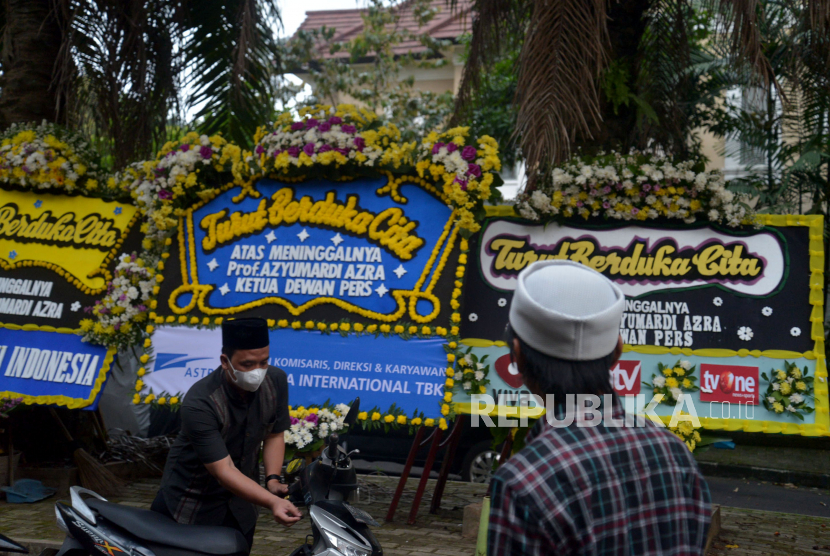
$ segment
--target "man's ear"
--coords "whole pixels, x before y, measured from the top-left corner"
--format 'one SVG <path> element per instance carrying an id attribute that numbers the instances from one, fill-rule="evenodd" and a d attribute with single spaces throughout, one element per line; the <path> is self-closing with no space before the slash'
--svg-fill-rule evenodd
<path id="1" fill-rule="evenodd" d="M 220 354 L 220 363 L 224 370 L 226 371 L 230 371 L 230 366 L 231 366 L 229 358 L 223 353 L 224 354 Z"/>
<path id="2" fill-rule="evenodd" d="M 622 337 L 618 335 L 618 341 L 613 353 L 613 360 L 611 364 L 612 367 L 618 362 L 623 352 L 624 343 Z"/>

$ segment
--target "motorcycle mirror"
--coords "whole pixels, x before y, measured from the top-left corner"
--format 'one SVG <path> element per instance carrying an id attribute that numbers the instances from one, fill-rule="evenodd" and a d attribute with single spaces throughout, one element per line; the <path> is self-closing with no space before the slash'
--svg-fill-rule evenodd
<path id="1" fill-rule="evenodd" d="M 360 399 L 361 398 L 357 397 L 352 404 L 343 422 L 347 425 L 351 425 L 355 423 L 359 412 L 360 403 Z"/>

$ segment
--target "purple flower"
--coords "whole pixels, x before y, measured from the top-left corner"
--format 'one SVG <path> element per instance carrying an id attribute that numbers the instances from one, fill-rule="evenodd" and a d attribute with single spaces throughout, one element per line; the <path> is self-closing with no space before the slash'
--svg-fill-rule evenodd
<path id="1" fill-rule="evenodd" d="M 589 195 L 592 196 L 596 196 L 598 195 L 598 191 L 595 189 L 590 189 L 589 191 Z"/>
<path id="2" fill-rule="evenodd" d="M 299 419 L 298 419 L 294 417 L 290 417 L 290 421 L 291 425 L 294 425 L 299 423 L 300 422 Z"/>
<path id="3" fill-rule="evenodd" d="M 329 124 L 333 125 L 337 125 L 342 124 L 342 118 L 341 118 L 337 116 L 332 116 L 328 121 Z"/>
<path id="4" fill-rule="evenodd" d="M 118 322 L 114 324 L 114 328 L 117 332 L 120 328 L 122 323 Z"/>
<path id="5" fill-rule="evenodd" d="M 203 159 L 209 159 L 213 156 L 213 151 L 211 147 L 209 146 L 202 146 L 200 149 L 200 155 L 201 155 Z"/>
<path id="6" fill-rule="evenodd" d="M 291 126 L 291 131 L 297 131 L 301 130 L 305 128 L 305 124 L 302 122 L 293 122 Z"/>
<path id="7" fill-rule="evenodd" d="M 23 171 L 27 174 L 31 173 L 31 171 L 27 165 L 23 165 L 22 167 Z"/>
<path id="8" fill-rule="evenodd" d="M 456 144 L 451 142 L 452 143 L 447 144 L 447 149 L 448 153 L 452 153 L 458 150 L 458 146 Z"/>
<path id="9" fill-rule="evenodd" d="M 334 150 L 344 156 L 348 157 L 349 152 L 348 149 L 344 148 L 335 148 Z"/>
<path id="10" fill-rule="evenodd" d="M 334 148 L 329 145 L 323 145 L 318 149 L 318 153 L 322 153 L 332 151 L 333 149 Z"/>
<path id="11" fill-rule="evenodd" d="M 137 310 L 140 312 L 142 312 L 146 311 L 147 307 L 145 305 L 141 304 L 137 306 Z"/>
<path id="12" fill-rule="evenodd" d="M 641 198 L 645 198 L 647 195 L 647 193 L 645 192 L 640 192 L 639 195 Z"/>
<path id="13" fill-rule="evenodd" d="M 310 422 L 316 424 L 318 423 L 318 415 L 315 413 L 311 413 L 306 416 L 304 420 L 308 422 Z"/>
<path id="14" fill-rule="evenodd" d="M 121 294 L 119 297 L 119 301 L 124 301 L 126 300 L 126 296 L 125 294 Z"/>
<path id="15" fill-rule="evenodd" d="M 482 172 L 480 166 L 476 164 L 469 164 L 468 166 L 468 170 L 467 174 L 479 178 L 482 176 Z"/>
<path id="16" fill-rule="evenodd" d="M 622 183 L 617 182 L 615 185 L 616 190 L 621 191 L 623 187 Z"/>
<path id="17" fill-rule="evenodd" d="M 610 206 L 610 202 L 606 201 L 604 201 L 602 205 L 604 209 L 609 209 L 611 205 Z"/>
<path id="18" fill-rule="evenodd" d="M 459 184 L 462 190 L 465 191 L 467 190 L 467 181 L 465 180 L 459 179 L 457 176 L 454 180 L 454 182 Z"/>
<path id="19" fill-rule="evenodd" d="M 288 154 L 293 158 L 298 158 L 301 151 L 299 147 L 295 146 L 292 146 L 287 149 Z"/>
<path id="20" fill-rule="evenodd" d="M 261 155 L 264 151 L 264 147 L 263 149 L 262 145 L 257 145 L 255 151 L 257 155 Z"/>
<path id="21" fill-rule="evenodd" d="M 650 184 L 646 183 L 644 185 L 643 183 L 642 190 L 645 191 L 649 191 L 653 188 L 652 187 Z"/>
<path id="22" fill-rule="evenodd" d="M 655 192 L 659 192 L 661 189 L 662 188 L 658 185 L 654 185 L 653 188 L 653 189 Z"/>
<path id="23" fill-rule="evenodd" d="M 328 122 L 323 122 L 319 124 L 318 128 L 320 132 L 327 132 L 331 130 L 331 124 Z"/>
<path id="24" fill-rule="evenodd" d="M 471 162 L 476 159 L 477 153 L 475 147 L 471 146 L 467 146 L 462 149 L 461 155 L 464 160 Z"/>
<path id="25" fill-rule="evenodd" d="M 309 156 L 313 155 L 315 151 L 315 145 L 312 143 L 307 143 L 303 148 L 303 152 Z"/>
<path id="26" fill-rule="evenodd" d="M 341 127 L 342 132 L 350 134 L 354 134 L 357 131 L 355 125 L 345 124 Z"/>
<path id="27" fill-rule="evenodd" d="M 172 198 L 172 192 L 163 189 L 158 192 L 158 198 L 162 200 L 166 200 Z"/>
<path id="28" fill-rule="evenodd" d="M 605 186 L 602 191 L 603 194 L 608 194 L 610 193 L 612 189 L 611 186 Z"/>
<path id="29" fill-rule="evenodd" d="M 165 174 L 165 170 L 166 169 L 158 167 L 153 170 L 157 178 Z"/>
<path id="30" fill-rule="evenodd" d="M 362 152 L 366 145 L 365 144 L 365 140 L 361 137 L 356 137 L 354 140 L 354 144 L 356 149 L 360 152 Z"/>
<path id="31" fill-rule="evenodd" d="M 191 146 L 188 144 L 184 144 L 180 146 L 180 150 L 183 152 L 185 152 L 189 151 Z"/>
<path id="32" fill-rule="evenodd" d="M 309 119 L 306 123 L 306 129 L 310 129 L 319 125 L 319 121 L 313 118 Z"/>
<path id="33" fill-rule="evenodd" d="M 577 201 L 577 207 L 581 207 L 580 208 L 584 206 L 584 202 L 580 200 L 581 201 Z"/>
<path id="34" fill-rule="evenodd" d="M 438 154 L 441 148 L 445 146 L 445 144 L 441 142 L 436 142 L 433 147 L 432 150 L 432 154 Z"/>
<path id="35" fill-rule="evenodd" d="M 635 207 L 630 210 L 631 214 L 636 216 L 640 211 L 638 208 Z"/>

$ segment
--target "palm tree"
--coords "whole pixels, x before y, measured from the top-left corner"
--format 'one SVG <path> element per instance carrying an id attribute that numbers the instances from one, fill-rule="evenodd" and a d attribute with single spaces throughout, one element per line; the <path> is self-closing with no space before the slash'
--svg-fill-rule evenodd
<path id="1" fill-rule="evenodd" d="M 0 83 L 0 124 L 6 126 L 12 123 L 45 119 L 84 129 L 90 137 L 99 141 L 117 168 L 148 154 L 164 139 L 171 116 L 181 115 L 187 108 L 194 111 L 199 129 L 206 133 L 222 132 L 230 139 L 244 145 L 250 144 L 256 126 L 270 117 L 277 49 L 272 27 L 280 17 L 274 0 L 55 0 L 0 0 L 4 36 L 0 48 L 0 62 L 3 74 Z"/>
<path id="2" fill-rule="evenodd" d="M 480 76 L 501 54 L 500 36 L 518 32 L 524 35 L 517 71 L 517 90 L 514 100 L 518 107 L 516 131 L 529 168 L 542 170 L 569 157 L 576 146 L 586 151 L 638 148 L 658 149 L 673 155 L 690 156 L 689 132 L 695 124 L 690 108 L 691 75 L 687 70 L 695 43 L 695 15 L 706 9 L 718 26 L 712 40 L 723 41 L 729 49 L 730 63 L 750 68 L 754 79 L 763 89 L 781 91 L 771 66 L 764 53 L 761 25 L 764 7 L 761 0 L 625 0 L 477 0 L 470 51 L 456 105 L 456 119 L 462 119 L 472 94 L 480 82 Z M 787 0 L 802 7 L 804 33 L 810 35 L 815 57 L 824 61 L 823 75 L 828 75 L 827 37 L 830 26 L 830 3 L 826 0 Z M 531 188 L 536 172 L 529 172 Z"/>

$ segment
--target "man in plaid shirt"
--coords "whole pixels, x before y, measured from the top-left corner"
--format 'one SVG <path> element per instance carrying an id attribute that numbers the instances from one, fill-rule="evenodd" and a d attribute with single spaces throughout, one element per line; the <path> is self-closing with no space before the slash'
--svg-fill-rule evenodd
<path id="1" fill-rule="evenodd" d="M 594 555 L 703 555 L 711 513 L 709 489 L 686 445 L 672 433 L 647 419 L 637 427 L 618 426 L 625 413 L 615 399 L 609 411 L 615 419 L 610 421 L 604 413 L 598 425 L 590 420 L 590 411 L 565 401 L 569 394 L 591 394 L 613 399 L 609 371 L 623 351 L 619 328 L 625 297 L 616 285 L 599 273 L 576 263 L 558 260 L 535 263 L 520 274 L 511 307 L 507 338 L 516 365 L 531 392 L 546 399 L 548 418 L 541 418 L 527 435 L 526 446 L 501 466 L 491 484 L 491 510 L 488 534 L 488 555 L 497 556 L 517 554 Z M 552 422 L 572 417 L 572 424 Z"/>

